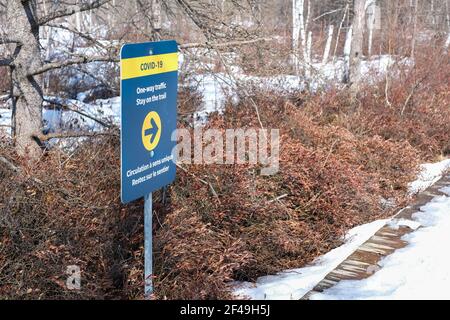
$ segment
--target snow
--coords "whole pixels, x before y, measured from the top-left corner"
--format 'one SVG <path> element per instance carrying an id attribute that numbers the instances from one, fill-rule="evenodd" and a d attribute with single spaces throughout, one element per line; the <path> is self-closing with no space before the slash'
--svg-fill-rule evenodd
<path id="1" fill-rule="evenodd" d="M 335 268 L 353 252 L 358 247 L 368 240 L 376 231 L 386 224 L 387 220 L 377 220 L 377 221 L 356 227 L 350 230 L 345 237 L 345 243 L 341 246 L 316 259 L 312 265 L 303 268 L 290 270 L 282 272 L 276 275 L 272 275 L 259 278 L 255 284 L 244 282 L 235 284 L 234 294 L 242 298 L 248 297 L 252 299 L 284 300 L 299 299 L 310 290 L 330 272 Z"/>
<path id="2" fill-rule="evenodd" d="M 10 136 L 11 132 L 11 128 L 6 126 L 10 126 L 11 124 L 11 111 L 8 109 L 1 109 L 0 107 L 0 134 L 3 132 Z"/>
<path id="3" fill-rule="evenodd" d="M 77 131 L 101 131 L 106 128 L 97 121 L 93 120 L 93 118 L 108 124 L 120 125 L 120 106 L 121 104 L 120 97 L 116 97 L 107 99 L 98 99 L 90 103 L 85 103 L 78 100 L 70 99 L 65 99 L 57 97 L 46 96 L 45 99 L 68 106 L 73 110 L 79 111 L 62 110 L 59 108 L 54 108 L 47 102 L 44 103 L 43 113 L 44 131 L 49 132 Z M 11 132 L 10 127 L 1 127 L 11 125 L 11 109 L 0 108 L 0 133 L 3 132 L 10 136 Z M 62 147 L 68 146 L 73 147 L 79 141 L 85 140 L 82 138 L 74 138 L 70 139 L 64 139 L 65 142 L 61 145 L 59 139 L 52 139 L 51 144 L 58 144 Z"/>
<path id="4" fill-rule="evenodd" d="M 353 280 L 342 281 L 334 287 L 312 296 L 311 299 L 433 299 L 450 299 L 450 255 L 446 246 L 450 241 L 450 187 L 440 189 L 449 196 L 438 196 L 420 209 L 422 210 L 413 215 L 416 224 L 420 224 L 420 228 L 402 238 L 409 243 L 407 247 L 398 250 L 393 254 L 382 260 L 379 264 L 381 269 L 369 278 L 359 281 Z"/>
<path id="5" fill-rule="evenodd" d="M 60 131 L 64 129 L 79 129 L 91 131 L 101 131 L 104 127 L 92 118 L 100 120 L 107 123 L 118 125 L 120 124 L 120 97 L 116 97 L 107 99 L 98 99 L 91 103 L 84 103 L 78 100 L 68 99 L 64 99 L 56 97 L 46 97 L 46 99 L 66 105 L 73 109 L 88 115 L 86 116 L 76 112 L 67 110 L 65 111 L 44 109 L 43 114 L 44 122 L 46 125 L 46 129 L 50 131 Z"/>
<path id="6" fill-rule="evenodd" d="M 202 96 L 202 104 L 197 112 L 195 113 L 194 118 L 201 123 L 206 121 L 208 114 L 215 112 L 222 112 L 227 97 L 232 96 L 237 100 L 237 96 L 234 92 L 233 88 L 236 85 L 233 79 L 230 79 L 229 75 L 222 73 L 216 73 L 214 74 L 206 74 L 194 75 L 190 80 L 190 85 L 196 88 L 196 89 Z"/>
<path id="7" fill-rule="evenodd" d="M 388 222 L 388 226 L 395 230 L 396 230 L 403 226 L 409 227 L 412 230 L 417 230 L 421 225 L 419 222 L 407 219 L 402 218 L 400 219 L 394 219 Z"/>
<path id="8" fill-rule="evenodd" d="M 450 159 L 448 159 L 435 163 L 427 163 L 421 165 L 421 171 L 417 180 L 409 184 L 409 194 L 415 194 L 424 190 L 433 184 L 440 179 L 443 173 L 448 169 L 450 169 Z"/>
<path id="9" fill-rule="evenodd" d="M 445 49 L 448 49 L 450 46 L 450 32 L 449 32 L 445 43 L 444 46 Z"/>
<path id="10" fill-rule="evenodd" d="M 252 91 L 259 90 L 270 90 L 284 95 L 306 90 L 313 92 L 326 88 L 332 85 L 341 85 L 341 81 L 344 77 L 345 69 L 345 59 L 339 58 L 324 64 L 320 62 L 315 62 L 311 64 L 311 77 L 282 74 L 268 77 L 245 75 L 239 68 L 230 70 L 230 73 L 220 72 L 212 72 L 214 65 L 202 64 L 208 70 L 204 73 L 192 74 L 189 79 L 189 85 L 194 88 L 203 96 L 203 103 L 194 117 L 201 122 L 205 121 L 209 113 L 216 112 L 222 112 L 227 98 L 231 97 L 235 104 L 239 99 L 239 94 L 245 96 L 245 88 L 252 88 Z M 371 84 L 383 78 L 387 71 L 392 69 L 395 64 L 407 66 L 411 65 L 411 60 L 404 58 L 402 59 L 388 55 L 382 55 L 378 56 L 373 56 L 370 60 L 362 61 L 360 66 L 363 77 L 366 77 Z M 184 55 L 180 61 L 185 61 Z"/>
<path id="11" fill-rule="evenodd" d="M 365 242 L 382 227 L 387 225 L 394 229 L 406 226 L 416 231 L 404 237 L 411 244 L 407 247 L 397 251 L 392 255 L 384 259 L 380 264 L 383 268 L 373 276 L 363 281 L 344 281 L 322 294 L 313 295 L 313 299 L 341 299 L 388 298 L 392 299 L 413 298 L 450 298 L 450 292 L 446 293 L 444 287 L 450 285 L 450 256 L 444 254 L 443 245 L 450 242 L 450 197 L 439 197 L 420 209 L 424 212 L 419 212 L 413 215 L 414 220 L 400 219 L 394 219 L 379 220 L 353 228 L 347 234 L 343 245 L 318 258 L 309 266 L 259 278 L 256 283 L 242 282 L 234 283 L 234 294 L 240 298 L 280 300 L 300 299 L 328 274 L 333 270 L 361 245 Z M 423 164 L 418 179 L 410 184 L 410 194 L 422 191 L 440 179 L 446 170 L 450 168 L 450 159 L 434 163 Z M 427 284 L 423 279 L 423 275 L 433 273 L 433 284 Z M 450 186 L 441 190 L 450 196 Z"/>
<path id="12" fill-rule="evenodd" d="M 193 56 L 183 53 L 179 55 L 180 74 L 186 75 L 186 82 L 180 85 L 192 88 L 202 95 L 202 102 L 194 116 L 195 124 L 203 124 L 207 119 L 208 115 L 214 112 L 222 112 L 226 102 L 230 97 L 232 103 L 236 104 L 242 96 L 246 96 L 250 87 L 252 91 L 262 90 L 270 90 L 285 95 L 306 90 L 316 91 L 334 85 L 340 86 L 345 70 L 345 63 L 344 58 L 337 58 L 325 64 L 316 61 L 311 64 L 311 77 L 281 74 L 268 77 L 246 75 L 241 68 L 236 67 L 236 62 L 240 58 L 234 53 L 222 53 L 220 59 L 215 53 L 202 48 L 195 48 L 190 50 Z M 53 97 L 51 99 L 60 99 L 82 111 L 102 120 L 118 124 L 120 110 L 119 97 L 112 98 L 108 101 L 96 100 L 86 104 L 89 98 L 95 96 L 95 90 L 101 90 L 111 79 L 119 71 L 114 63 L 94 62 L 81 67 L 73 67 L 58 71 L 64 79 L 62 85 L 68 88 L 74 88 L 75 99 L 65 99 Z M 101 130 L 97 122 L 69 111 L 44 110 L 44 120 L 47 130 L 54 131 L 60 129 L 77 127 L 93 130 Z M 369 61 L 363 61 L 361 67 L 363 73 L 374 82 L 394 65 L 395 61 L 408 64 L 408 60 L 386 55 L 372 57 Z M 62 29 L 52 28 L 52 39 L 54 43 L 51 52 L 51 59 L 64 59 L 67 54 L 66 50 L 67 44 L 73 42 L 72 34 Z M 91 55 L 98 55 L 103 53 L 104 49 L 99 47 L 86 47 L 78 46 L 76 52 Z M 0 124 L 10 125 L 10 110 L 0 109 Z M 212 71 L 216 68 L 214 61 L 223 61 L 232 66 L 226 70 L 230 73 Z M 114 44 L 104 41 L 103 45 L 108 46 Z M 8 128 L 2 127 L 0 130 L 9 132 Z M 45 48 L 48 44 L 42 39 L 42 43 Z M 91 90 L 75 92 L 89 88 Z"/>

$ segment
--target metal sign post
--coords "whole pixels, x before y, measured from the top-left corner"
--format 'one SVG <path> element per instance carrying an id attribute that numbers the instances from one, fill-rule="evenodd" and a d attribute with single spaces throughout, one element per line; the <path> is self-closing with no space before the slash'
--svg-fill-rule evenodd
<path id="1" fill-rule="evenodd" d="M 172 152 L 176 143 L 172 139 L 172 134 L 176 130 L 177 112 L 178 60 L 178 44 L 174 41 L 159 41 L 124 45 L 121 50 L 121 201 L 125 203 L 144 197 L 144 241 L 145 297 L 150 298 L 153 292 L 152 247 L 152 192 L 169 184 L 175 180 L 176 168 L 174 156 Z"/>
<path id="2" fill-rule="evenodd" d="M 145 283 L 145 297 L 150 299 L 153 292 L 153 283 L 152 279 L 153 275 L 153 270 L 152 247 L 152 193 L 150 193 L 144 197 L 144 252 L 145 250 L 144 257 Z"/>

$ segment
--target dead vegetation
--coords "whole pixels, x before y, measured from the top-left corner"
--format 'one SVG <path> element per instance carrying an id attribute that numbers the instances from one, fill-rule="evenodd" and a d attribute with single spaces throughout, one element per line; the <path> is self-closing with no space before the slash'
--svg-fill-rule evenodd
<path id="1" fill-rule="evenodd" d="M 158 299 L 197 299 L 230 298 L 231 294 L 227 287 L 231 280 L 253 280 L 259 276 L 289 268 L 300 267 L 340 244 L 345 231 L 356 225 L 391 215 L 406 202 L 407 183 L 415 178 L 419 163 L 450 154 L 449 60 L 439 60 L 425 55 L 419 57 L 414 72 L 402 74 L 399 81 L 392 81 L 388 88 L 383 82 L 364 90 L 356 103 L 351 101 L 347 93 L 333 90 L 312 95 L 298 94 L 286 98 L 270 92 L 256 93 L 251 97 L 258 105 L 264 127 L 281 129 L 280 172 L 273 176 L 259 176 L 259 166 L 241 165 L 189 165 L 178 171 L 177 181 L 169 188 L 169 202 L 163 206 L 159 192 L 154 197 L 154 220 L 155 292 Z M 126 206 L 119 204 L 119 141 L 116 136 L 91 138 L 71 155 L 52 149 L 33 167 L 26 166 L 13 152 L 9 140 L 1 140 L 0 155 L 5 161 L 0 166 L 0 298 L 39 299 L 99 298 L 104 299 L 141 299 L 143 290 L 143 224 L 142 202 L 138 201 Z M 219 129 L 260 127 L 249 101 L 242 100 L 237 106 L 228 104 L 223 115 L 213 115 L 207 125 Z M 80 265 L 82 272 L 82 291 L 69 291 L 65 287 L 67 265 Z M 181 102 L 184 110 L 190 111 L 197 98 L 183 92 Z"/>

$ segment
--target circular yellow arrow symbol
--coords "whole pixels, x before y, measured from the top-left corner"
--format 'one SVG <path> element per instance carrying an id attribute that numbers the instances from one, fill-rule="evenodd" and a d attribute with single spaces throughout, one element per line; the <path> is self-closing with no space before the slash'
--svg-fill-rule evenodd
<path id="1" fill-rule="evenodd" d="M 146 150 L 151 151 L 156 148 L 159 142 L 161 135 L 162 126 L 161 125 L 161 120 L 159 114 L 154 111 L 150 111 L 145 118 L 142 127 L 142 142 Z"/>

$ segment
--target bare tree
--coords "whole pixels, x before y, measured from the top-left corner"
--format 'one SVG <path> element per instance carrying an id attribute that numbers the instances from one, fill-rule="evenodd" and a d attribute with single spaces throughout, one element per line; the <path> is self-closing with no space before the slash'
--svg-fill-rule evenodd
<path id="1" fill-rule="evenodd" d="M 366 4 L 368 17 L 367 18 L 367 26 L 369 31 L 368 40 L 368 56 L 370 57 L 372 54 L 373 36 L 373 32 L 376 24 L 376 20 L 378 17 L 377 15 L 379 14 L 376 5 L 376 1 L 374 0 L 367 0 Z"/>
<path id="2" fill-rule="evenodd" d="M 109 0 L 96 0 L 79 4 L 75 3 L 70 4 L 66 3 L 52 6 L 52 10 L 38 10 L 38 0 L 6 0 L 6 18 L 8 22 L 6 26 L 5 34 L 0 36 L 0 44 L 10 47 L 9 55 L 0 59 L 0 65 L 9 66 L 12 78 L 13 124 L 13 133 L 18 154 L 31 160 L 35 160 L 39 158 L 42 152 L 39 137 L 42 133 L 42 115 L 43 95 L 41 83 L 43 73 L 66 66 L 94 61 L 112 61 L 111 57 L 89 57 L 80 55 L 63 61 L 43 61 L 41 53 L 42 48 L 39 41 L 40 28 L 49 25 L 55 20 L 97 8 L 109 2 Z"/>
<path id="3" fill-rule="evenodd" d="M 352 36 L 350 57 L 349 76 L 349 81 L 353 90 L 353 91 L 357 91 L 359 83 L 360 73 L 360 65 L 363 51 L 363 37 L 364 33 L 365 21 L 366 0 L 354 0 L 354 11 L 352 27 Z"/>
<path id="4" fill-rule="evenodd" d="M 325 64 L 328 62 L 329 55 L 333 38 L 334 30 L 334 26 L 332 25 L 330 25 L 328 30 L 328 34 L 326 43 L 323 56 L 322 63 Z"/>
<path id="5" fill-rule="evenodd" d="M 292 34 L 293 39 L 292 43 L 293 47 L 293 60 L 296 71 L 298 74 L 299 63 L 298 59 L 300 46 L 299 45 L 299 39 L 301 46 L 302 52 L 303 64 L 305 67 L 305 73 L 308 77 L 310 73 L 311 55 L 312 33 L 307 33 L 308 26 L 311 7 L 311 1 L 308 1 L 307 6 L 307 12 L 305 18 L 305 4 L 304 0 L 292 0 L 292 12 L 293 16 L 292 29 L 293 29 Z"/>

